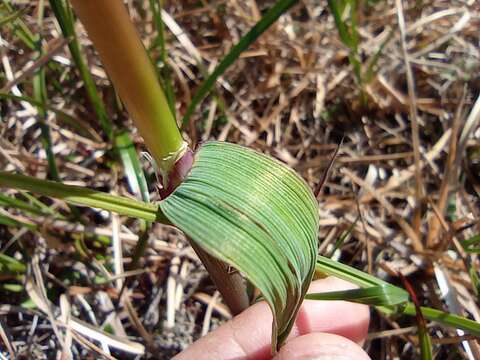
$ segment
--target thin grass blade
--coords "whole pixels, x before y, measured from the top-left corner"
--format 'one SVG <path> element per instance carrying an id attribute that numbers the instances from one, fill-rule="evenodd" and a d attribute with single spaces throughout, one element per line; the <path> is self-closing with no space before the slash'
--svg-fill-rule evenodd
<path id="1" fill-rule="evenodd" d="M 63 200 L 69 203 L 102 209 L 120 214 L 150 221 L 156 221 L 168 223 L 168 221 L 156 205 L 105 193 L 77 186 L 68 185 L 52 181 L 36 179 L 36 178 L 0 171 L 0 186 L 30 191 L 39 194 Z"/>
<path id="2" fill-rule="evenodd" d="M 176 117 L 175 100 L 175 96 L 171 74 L 171 71 L 168 62 L 165 37 L 165 27 L 162 18 L 162 14 L 163 0 L 149 0 L 149 5 L 153 15 L 154 24 L 157 36 L 154 42 L 154 45 L 159 47 L 160 54 L 159 63 L 156 68 L 159 69 L 159 78 L 162 84 L 169 107 L 174 117 Z"/>
<path id="3" fill-rule="evenodd" d="M 127 132 L 121 132 L 115 136 L 115 145 L 123 164 L 125 172 L 130 188 L 134 194 L 145 202 L 149 202 L 150 198 L 148 186 L 143 169 L 139 161 L 135 147 Z"/>
<path id="4" fill-rule="evenodd" d="M 374 286 L 379 286 L 383 284 L 394 287 L 393 285 L 347 265 L 319 256 L 316 267 L 316 271 L 324 274 L 331 275 L 350 282 L 357 285 L 362 288 L 366 288 Z M 420 307 L 421 311 L 425 319 L 437 322 L 446 326 L 464 330 L 476 336 L 480 336 L 480 323 L 463 317 L 447 313 L 442 311 L 427 307 Z M 416 310 L 413 303 L 409 302 L 403 306 L 377 306 L 377 309 L 387 314 L 416 316 Z"/>
<path id="5" fill-rule="evenodd" d="M 402 304 L 405 304 L 409 299 L 408 293 L 398 287 L 385 285 L 378 286 L 374 286 L 366 288 L 354 289 L 350 290 L 307 294 L 305 299 L 316 300 L 341 300 L 364 304 L 378 306 L 390 306 Z"/>
<path id="6" fill-rule="evenodd" d="M 240 40 L 230 51 L 200 86 L 194 95 L 190 103 L 182 120 L 182 126 L 185 127 L 188 123 L 192 114 L 197 106 L 212 89 L 216 81 L 239 57 L 243 51 L 244 51 L 278 19 L 282 15 L 292 7 L 299 0 L 278 0 L 252 28 Z"/>
<path id="7" fill-rule="evenodd" d="M 62 31 L 64 37 L 69 40 L 68 45 L 72 58 L 83 81 L 87 94 L 102 128 L 109 140 L 113 140 L 113 127 L 109 118 L 104 104 L 99 94 L 94 81 L 86 64 L 81 53 L 81 49 L 75 31 L 74 17 L 71 9 L 67 1 L 63 0 L 48 0 Z"/>
<path id="8" fill-rule="evenodd" d="M 0 27 L 7 25 L 11 23 L 25 14 L 26 10 L 26 7 L 25 9 L 21 9 L 8 14 L 3 16 L 0 20 Z"/>
<path id="9" fill-rule="evenodd" d="M 26 96 L 19 96 L 7 93 L 0 93 L 0 99 L 7 99 L 15 101 L 25 101 L 43 111 L 50 111 L 56 115 L 58 120 L 62 121 L 66 125 L 76 130 L 78 134 L 98 142 L 101 141 L 101 137 L 86 123 L 79 119 L 72 116 L 66 112 L 51 106 L 47 103 L 43 103 L 33 98 Z"/>
<path id="10" fill-rule="evenodd" d="M 5 254 L 0 254 L 0 270 L 1 272 L 4 268 L 5 269 L 10 272 L 17 273 L 24 273 L 27 269 L 26 265 L 14 258 Z"/>
<path id="11" fill-rule="evenodd" d="M 37 228 L 36 225 L 21 221 L 18 220 L 6 215 L 2 214 L 0 214 L 0 224 L 3 225 L 10 227 L 17 227 L 22 228 L 24 227 L 30 230 L 34 230 Z"/>
<path id="12" fill-rule="evenodd" d="M 465 240 L 461 240 L 460 243 L 465 251 L 469 253 L 473 253 L 477 254 L 480 253 L 480 234 L 479 234 Z"/>

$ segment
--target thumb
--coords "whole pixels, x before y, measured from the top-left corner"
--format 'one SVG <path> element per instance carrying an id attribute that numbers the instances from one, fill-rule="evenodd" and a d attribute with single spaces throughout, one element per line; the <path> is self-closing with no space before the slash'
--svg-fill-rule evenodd
<path id="1" fill-rule="evenodd" d="M 360 346 L 348 339 L 341 336 L 327 333 L 311 333 L 293 339 L 287 342 L 280 350 L 273 360 L 346 360 L 350 359 L 361 360 L 369 360 L 370 358 L 362 349 Z"/>

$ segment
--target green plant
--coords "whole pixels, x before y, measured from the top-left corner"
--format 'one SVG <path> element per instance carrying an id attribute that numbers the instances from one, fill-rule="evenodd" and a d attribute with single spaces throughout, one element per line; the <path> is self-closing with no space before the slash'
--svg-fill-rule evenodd
<path id="1" fill-rule="evenodd" d="M 319 219 L 316 199 L 304 181 L 288 167 L 273 159 L 238 145 L 216 142 L 205 143 L 194 154 L 183 140 L 172 112 L 171 95 L 166 97 L 157 79 L 157 74 L 120 0 L 100 2 L 92 0 L 72 0 L 74 6 L 101 57 L 111 79 L 145 141 L 159 169 L 162 180 L 162 201 L 155 204 L 112 195 L 92 190 L 0 171 L 0 185 L 61 199 L 73 204 L 98 208 L 151 222 L 156 221 L 176 226 L 188 235 L 193 246 L 234 313 L 242 311 L 249 303 L 241 273 L 254 285 L 259 288 L 274 313 L 272 346 L 274 352 L 285 341 L 315 271 L 340 277 L 357 284 L 362 289 L 331 293 L 307 295 L 312 299 L 341 299 L 373 305 L 386 313 L 416 315 L 419 310 L 412 304 L 406 291 L 352 268 L 322 257 L 317 257 L 318 227 Z M 277 18 L 292 5 L 293 1 L 279 2 L 266 14 L 262 24 L 243 38 L 232 54 L 200 89 L 196 102 L 212 89 L 215 79 Z M 425 318 L 460 328 L 475 334 L 480 334 L 480 326 L 473 321 L 427 308 L 421 308 Z M 116 146 L 128 152 L 123 160 L 126 165 L 136 154 L 123 133 L 116 138 Z M 24 273 L 26 268 L 10 257 L 1 256 L 0 263 L 11 272 Z M 33 212 L 42 210 L 2 196 L 0 201 Z M 22 226 L 16 219 L 0 218 L 10 226 Z M 230 272 L 227 266 L 234 266 L 239 272 Z M 141 168 L 131 165 L 136 175 Z M 119 31 L 110 32 L 113 27 Z"/>
<path id="2" fill-rule="evenodd" d="M 341 42 L 349 49 L 348 59 L 353 71 L 360 93 L 360 99 L 364 107 L 367 101 L 365 91 L 365 86 L 372 81 L 379 58 L 388 42 L 392 37 L 393 33 L 391 30 L 387 37 L 380 45 L 374 54 L 368 60 L 365 65 L 362 61 L 360 49 L 360 38 L 358 30 L 358 17 L 360 1 L 356 0 L 328 0 L 328 5 L 332 14 Z"/>

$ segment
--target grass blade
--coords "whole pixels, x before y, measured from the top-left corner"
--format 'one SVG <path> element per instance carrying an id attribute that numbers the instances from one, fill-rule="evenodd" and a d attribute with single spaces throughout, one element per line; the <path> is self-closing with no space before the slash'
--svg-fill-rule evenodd
<path id="1" fill-rule="evenodd" d="M 479 234 L 465 240 L 461 240 L 460 243 L 465 251 L 468 253 L 474 253 L 476 254 L 480 253 L 480 234 Z"/>
<path id="2" fill-rule="evenodd" d="M 362 288 L 375 287 L 375 286 L 386 285 L 393 287 L 393 285 L 354 268 L 329 259 L 321 256 L 317 261 L 316 270 L 321 273 L 334 276 L 357 285 Z M 425 319 L 437 322 L 446 326 L 464 330 L 476 336 L 480 336 L 480 324 L 475 321 L 470 320 L 463 317 L 451 314 L 438 310 L 427 307 L 421 307 L 420 309 Z M 377 309 L 388 314 L 416 316 L 417 312 L 413 303 L 409 302 L 402 306 L 378 306 Z"/>
<path id="3" fill-rule="evenodd" d="M 24 15 L 25 11 L 26 13 L 26 7 L 25 9 L 21 9 L 13 12 L 6 15 L 1 19 L 0 20 L 0 27 L 5 26 L 13 22 L 17 19 Z"/>
<path id="4" fill-rule="evenodd" d="M 312 192 L 301 178 L 283 164 L 249 149 L 233 144 L 217 142 L 206 142 L 197 152 L 193 166 L 186 178 L 172 194 L 159 204 L 168 219 L 187 234 L 195 244 L 211 255 L 234 267 L 246 276 L 262 293 L 274 315 L 272 338 L 273 351 L 286 340 L 314 272 L 318 241 L 318 205 Z"/>
<path id="5" fill-rule="evenodd" d="M 73 60 L 78 70 L 83 81 L 89 99 L 94 109 L 95 113 L 104 132 L 109 140 L 113 141 L 113 127 L 109 118 L 103 102 L 97 90 L 95 83 L 83 58 L 78 40 L 76 36 L 74 24 L 74 17 L 68 2 L 64 0 L 49 0 L 51 7 L 60 26 L 64 37 L 69 40 L 68 45 Z"/>
<path id="6" fill-rule="evenodd" d="M 197 106 L 212 89 L 217 79 L 238 59 L 242 52 L 246 50 L 261 35 L 283 14 L 299 0 L 278 0 L 252 28 L 240 40 L 230 51 L 198 88 L 191 101 L 182 120 L 182 127 L 185 127 L 188 123 L 190 118 Z"/>
<path id="7" fill-rule="evenodd" d="M 0 206 L 5 207 L 10 207 L 25 211 L 34 215 L 45 215 L 45 213 L 41 210 L 34 206 L 22 200 L 12 197 L 6 195 L 2 193 L 0 193 Z"/>
<path id="8" fill-rule="evenodd" d="M 398 287 L 385 285 L 378 286 L 375 286 L 364 288 L 341 291 L 307 294 L 305 299 L 316 300 L 341 300 L 364 304 L 378 306 L 390 306 L 402 304 L 408 301 L 408 293 Z"/>
<path id="9" fill-rule="evenodd" d="M 153 15 L 154 24 L 157 34 L 154 45 L 159 47 L 160 53 L 159 62 L 161 63 L 156 66 L 159 67 L 159 78 L 162 84 L 169 107 L 174 117 L 176 117 L 175 101 L 175 97 L 172 80 L 170 67 L 168 66 L 165 36 L 165 29 L 162 17 L 163 0 L 149 0 L 149 5 Z"/>
<path id="10" fill-rule="evenodd" d="M 63 111 L 51 106 L 46 103 L 43 103 L 33 98 L 26 96 L 19 96 L 11 94 L 5 93 L 0 93 L 0 99 L 8 99 L 16 101 L 25 101 L 36 107 L 44 111 L 50 111 L 56 115 L 58 120 L 62 121 L 65 125 L 69 126 L 77 131 L 81 135 L 93 140 L 97 141 L 101 141 L 101 137 L 86 123 L 81 120 L 74 117 Z"/>
<path id="11" fill-rule="evenodd" d="M 50 128 L 46 122 L 46 116 L 45 105 L 47 101 L 47 93 L 45 73 L 45 69 L 42 65 L 38 70 L 34 76 L 33 81 L 33 87 L 34 97 L 41 105 L 37 107 L 40 130 L 41 130 L 41 142 L 45 151 L 48 165 L 48 175 L 52 180 L 59 181 L 59 174 L 55 158 L 52 147 L 52 143 L 50 133 Z M 43 54 L 42 39 L 39 34 L 36 38 L 35 46 L 37 50 L 37 58 L 41 58 Z M 44 3 L 42 0 L 39 4 L 38 26 L 42 28 L 44 8 Z"/>
<path id="12" fill-rule="evenodd" d="M 117 150 L 122 161 L 128 182 L 133 194 L 140 198 L 145 202 L 149 202 L 150 198 L 147 181 L 146 181 L 144 172 L 138 158 L 136 150 L 134 145 L 128 134 L 124 131 L 115 136 L 115 147 Z"/>
<path id="13" fill-rule="evenodd" d="M 29 49 L 34 50 L 36 49 L 35 42 L 35 37 L 22 20 L 18 16 L 11 22 L 7 22 L 7 24 L 12 30 L 22 41 Z M 11 0 L 3 0 L 3 4 L 9 13 L 7 16 L 15 13 L 11 5 Z"/>
<path id="14" fill-rule="evenodd" d="M 36 178 L 0 171 L 0 186 L 25 190 L 51 197 L 60 199 L 73 204 L 98 208 L 124 215 L 142 219 L 149 221 L 156 221 L 167 223 L 169 222 L 164 216 L 157 205 L 146 203 L 123 197 L 113 195 L 77 186 L 68 185 L 52 181 L 36 179 Z"/>
<path id="15" fill-rule="evenodd" d="M 27 268 L 23 263 L 19 261 L 14 258 L 4 254 L 0 254 L 0 270 L 1 272 L 4 268 L 5 269 L 10 272 L 17 273 L 23 273 L 25 272 Z"/>
<path id="16" fill-rule="evenodd" d="M 420 307 L 421 311 L 424 317 L 429 320 L 437 322 L 446 326 L 454 328 L 461 329 L 472 334 L 476 336 L 480 336 L 480 325 L 478 322 L 456 315 L 448 313 L 435 309 L 427 307 Z M 415 307 L 413 303 L 408 303 L 404 309 L 403 314 L 411 316 L 416 316 L 416 311 Z"/>
<path id="17" fill-rule="evenodd" d="M 3 214 L 0 214 L 0 224 L 3 225 L 10 227 L 21 227 L 19 228 L 25 227 L 29 229 L 30 230 L 34 230 L 38 227 L 36 225 L 25 222 L 23 222 Z"/>

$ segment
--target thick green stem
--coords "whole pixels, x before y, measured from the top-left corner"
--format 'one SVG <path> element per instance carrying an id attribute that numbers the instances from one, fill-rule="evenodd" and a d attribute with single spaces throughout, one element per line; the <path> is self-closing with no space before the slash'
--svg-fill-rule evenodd
<path id="1" fill-rule="evenodd" d="M 74 8 L 87 31 L 105 67 L 107 72 L 126 107 L 163 175 L 168 174 L 174 164 L 183 154 L 186 147 L 159 82 L 155 70 L 124 5 L 121 0 L 100 1 L 96 0 L 71 0 Z"/>

